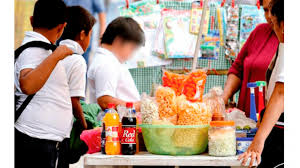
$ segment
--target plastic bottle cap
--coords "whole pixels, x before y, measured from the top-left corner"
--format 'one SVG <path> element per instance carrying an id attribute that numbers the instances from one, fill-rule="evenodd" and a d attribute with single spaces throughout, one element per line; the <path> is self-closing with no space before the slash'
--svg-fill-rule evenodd
<path id="1" fill-rule="evenodd" d="M 126 104 L 126 108 L 133 108 L 133 102 L 127 102 Z"/>
<path id="2" fill-rule="evenodd" d="M 249 82 L 251 83 L 247 83 L 247 87 L 249 88 L 253 88 L 257 87 L 257 86 L 256 82 Z"/>
<path id="3" fill-rule="evenodd" d="M 115 108 L 115 104 L 111 103 L 109 103 L 108 106 L 109 109 Z"/>
<path id="4" fill-rule="evenodd" d="M 219 127 L 230 126 L 234 126 L 235 124 L 235 122 L 233 121 L 211 121 L 210 124 L 210 126 L 215 127 Z"/>
<path id="5" fill-rule="evenodd" d="M 266 86 L 266 82 L 264 81 L 258 81 L 256 82 L 257 86 Z"/>

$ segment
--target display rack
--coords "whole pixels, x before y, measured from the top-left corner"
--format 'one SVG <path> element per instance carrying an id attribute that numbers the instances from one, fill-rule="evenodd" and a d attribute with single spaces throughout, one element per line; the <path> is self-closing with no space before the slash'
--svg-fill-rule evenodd
<path id="1" fill-rule="evenodd" d="M 193 59 L 189 58 L 190 59 L 172 59 L 172 63 L 168 65 L 142 68 L 130 69 L 130 71 L 133 77 L 137 87 L 140 93 L 144 92 L 150 94 L 153 84 L 161 84 L 162 71 L 163 69 L 174 70 L 184 70 L 188 69 L 188 70 L 192 69 L 192 63 Z M 220 47 L 219 56 L 217 60 L 197 59 L 197 68 L 207 68 L 207 66 L 211 70 L 207 78 L 205 89 L 204 93 L 207 93 L 209 89 L 215 86 L 221 86 L 223 87 L 226 80 L 227 76 L 225 72 L 229 69 L 231 65 L 231 61 L 227 60 L 225 57 L 225 51 L 223 47 Z M 180 1 L 174 0 L 160 0 L 159 2 L 164 4 L 167 9 L 186 10 L 191 10 L 191 3 L 196 0 L 184 0 Z M 235 4 L 256 5 L 257 0 L 235 0 Z M 222 2 L 222 0 L 208 0 L 211 2 Z M 226 3 L 231 3 L 231 0 L 227 0 Z"/>

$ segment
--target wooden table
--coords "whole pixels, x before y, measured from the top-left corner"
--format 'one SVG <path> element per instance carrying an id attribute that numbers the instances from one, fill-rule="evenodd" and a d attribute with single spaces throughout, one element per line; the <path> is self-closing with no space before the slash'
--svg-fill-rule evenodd
<path id="1" fill-rule="evenodd" d="M 227 157 L 216 157 L 208 156 L 208 154 L 197 155 L 189 156 L 178 156 L 156 155 L 145 152 L 141 152 L 136 155 L 103 155 L 99 153 L 89 155 L 85 155 L 84 162 L 84 168 L 91 168 L 97 166 L 134 166 L 132 165 L 139 166 L 147 165 L 150 166 L 241 166 L 241 163 L 237 160 L 237 156 Z"/>

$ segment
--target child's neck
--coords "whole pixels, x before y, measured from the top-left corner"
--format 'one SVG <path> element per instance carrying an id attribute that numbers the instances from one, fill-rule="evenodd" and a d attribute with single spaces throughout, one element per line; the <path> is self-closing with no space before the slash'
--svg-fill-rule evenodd
<path id="1" fill-rule="evenodd" d="M 108 50 L 113 53 L 120 62 L 123 63 L 119 57 L 116 51 L 115 47 L 111 46 L 113 45 L 105 44 L 101 44 L 102 48 L 104 48 Z"/>
<path id="2" fill-rule="evenodd" d="M 53 44 L 55 44 L 55 43 L 57 39 L 57 34 L 55 30 L 49 29 L 51 30 L 44 28 L 34 28 L 33 31 L 41 34 L 45 37 Z"/>

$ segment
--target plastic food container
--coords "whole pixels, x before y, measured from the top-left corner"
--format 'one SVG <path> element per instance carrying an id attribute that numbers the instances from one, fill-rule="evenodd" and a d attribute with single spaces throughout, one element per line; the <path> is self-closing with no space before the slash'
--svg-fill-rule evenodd
<path id="1" fill-rule="evenodd" d="M 232 156 L 236 155 L 236 139 L 234 121 L 212 121 L 210 124 L 210 128 L 208 133 L 209 139 L 208 147 L 209 151 L 209 155 L 214 156 Z"/>
<path id="2" fill-rule="evenodd" d="M 248 148 L 251 144 L 253 140 L 253 137 L 245 137 L 241 138 L 236 138 L 237 144 L 236 151 L 237 149 L 237 154 L 241 154 L 247 151 Z"/>
<path id="3" fill-rule="evenodd" d="M 143 136 L 146 147 L 149 152 L 154 154 L 167 155 L 193 155 L 202 153 L 206 150 L 208 142 L 208 133 L 209 125 L 190 125 L 192 126 L 184 125 L 178 125 L 174 126 L 170 125 L 151 125 L 145 124 L 143 125 L 139 125 L 142 129 Z"/>

